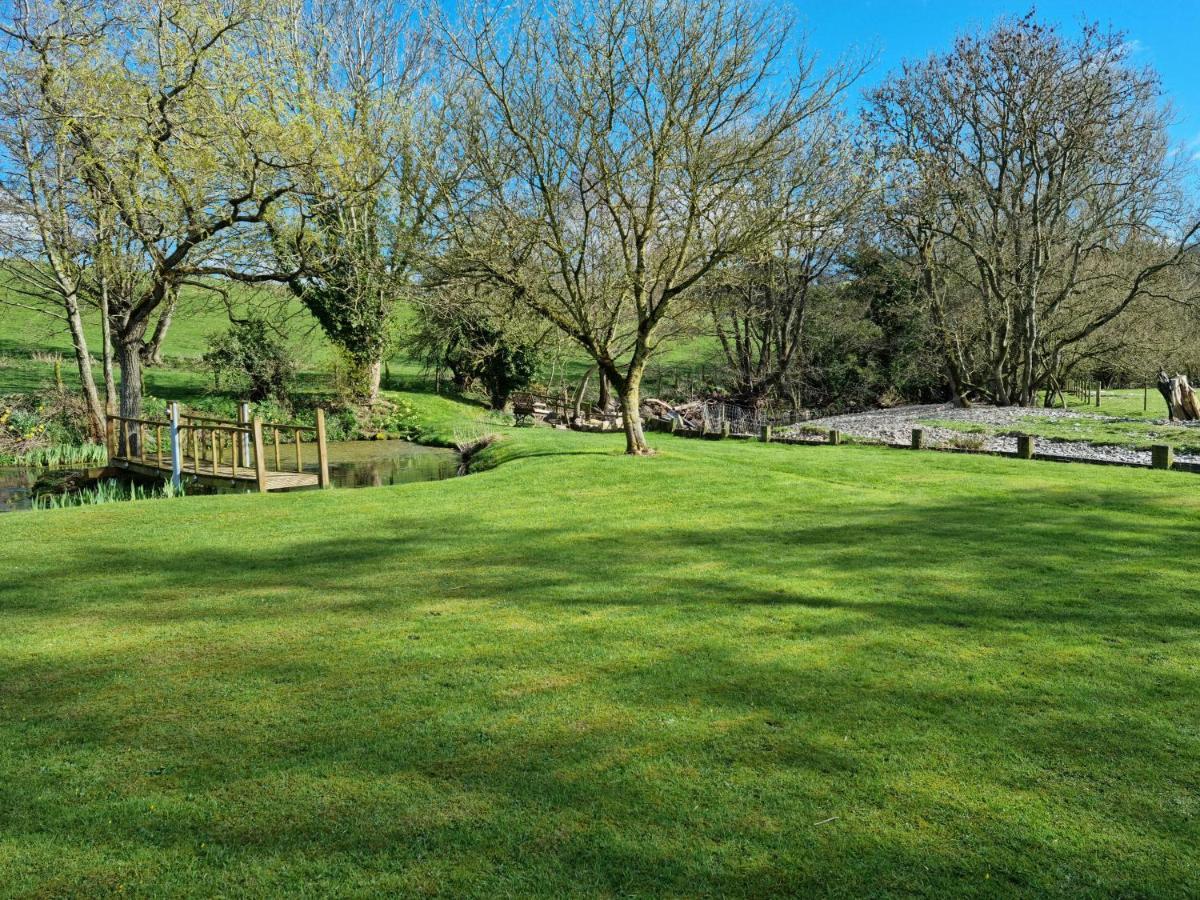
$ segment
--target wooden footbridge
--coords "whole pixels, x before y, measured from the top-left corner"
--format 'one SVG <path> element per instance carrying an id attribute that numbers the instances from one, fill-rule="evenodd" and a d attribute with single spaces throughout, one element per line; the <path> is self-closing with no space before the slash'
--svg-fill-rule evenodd
<path id="1" fill-rule="evenodd" d="M 149 477 L 168 476 L 177 488 L 185 477 L 210 485 L 241 486 L 262 492 L 314 486 L 330 487 L 324 410 L 316 410 L 315 425 L 265 422 L 259 417 L 250 418 L 248 404 L 241 404 L 238 421 L 182 413 L 173 402 L 166 420 L 108 415 L 107 438 L 110 466 Z M 303 449 L 308 445 L 316 446 L 316 472 L 305 469 Z"/>

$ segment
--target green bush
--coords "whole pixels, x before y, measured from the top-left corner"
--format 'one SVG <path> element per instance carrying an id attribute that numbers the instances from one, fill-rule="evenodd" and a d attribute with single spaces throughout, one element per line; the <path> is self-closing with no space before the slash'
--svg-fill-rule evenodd
<path id="1" fill-rule="evenodd" d="M 210 337 L 208 350 L 203 356 L 204 363 L 212 372 L 216 389 L 221 391 L 223 381 L 234 391 L 243 391 L 249 401 L 257 403 L 270 400 L 287 405 L 295 372 L 295 365 L 286 346 L 273 332 L 265 320 L 254 318 L 234 323 L 227 332 Z"/>
<path id="2" fill-rule="evenodd" d="M 92 465 L 103 461 L 103 449 L 94 444 L 85 430 L 87 411 L 79 397 L 66 391 L 51 390 L 38 397 L 23 395 L 0 399 L 0 464 L 42 466 L 75 465 Z"/>

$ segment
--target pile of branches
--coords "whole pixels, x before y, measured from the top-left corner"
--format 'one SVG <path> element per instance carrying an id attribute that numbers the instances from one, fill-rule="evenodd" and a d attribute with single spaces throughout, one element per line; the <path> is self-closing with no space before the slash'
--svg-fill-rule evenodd
<path id="1" fill-rule="evenodd" d="M 716 399 L 700 399 L 678 404 L 671 404 L 656 398 L 648 398 L 642 402 L 642 414 L 644 418 L 667 424 L 674 422 L 676 430 L 712 434 L 722 433 L 728 425 L 729 434 L 740 435 L 756 435 L 765 424 L 775 426 L 794 424 L 797 419 L 802 417 L 795 414 L 785 415 L 774 415 L 762 407 L 737 405 Z"/>

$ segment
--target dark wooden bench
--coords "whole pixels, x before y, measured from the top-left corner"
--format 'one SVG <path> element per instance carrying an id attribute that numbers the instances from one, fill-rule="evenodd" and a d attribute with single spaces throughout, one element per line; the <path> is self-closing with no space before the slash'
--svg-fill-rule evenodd
<path id="1" fill-rule="evenodd" d="M 529 394 L 518 394 L 513 397 L 512 406 L 514 418 L 514 425 L 518 427 L 533 426 L 536 410 L 536 398 Z"/>

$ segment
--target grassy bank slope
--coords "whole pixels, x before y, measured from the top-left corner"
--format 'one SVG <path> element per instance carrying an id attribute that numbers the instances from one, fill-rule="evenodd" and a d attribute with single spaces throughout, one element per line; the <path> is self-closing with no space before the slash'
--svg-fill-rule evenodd
<path id="1" fill-rule="evenodd" d="M 1197 586 L 1179 551 L 1193 544 L 1200 499 L 1185 475 L 880 450 L 655 440 L 665 452 L 647 461 L 621 458 L 619 437 L 540 433 L 510 439 L 498 469 L 464 479 L 376 490 L 187 499 L 2 517 L 4 573 L 0 597 L 0 893 L 50 895 L 443 893 L 447 895 L 1004 893 L 1182 895 L 1200 879 L 1200 688 Z"/>

